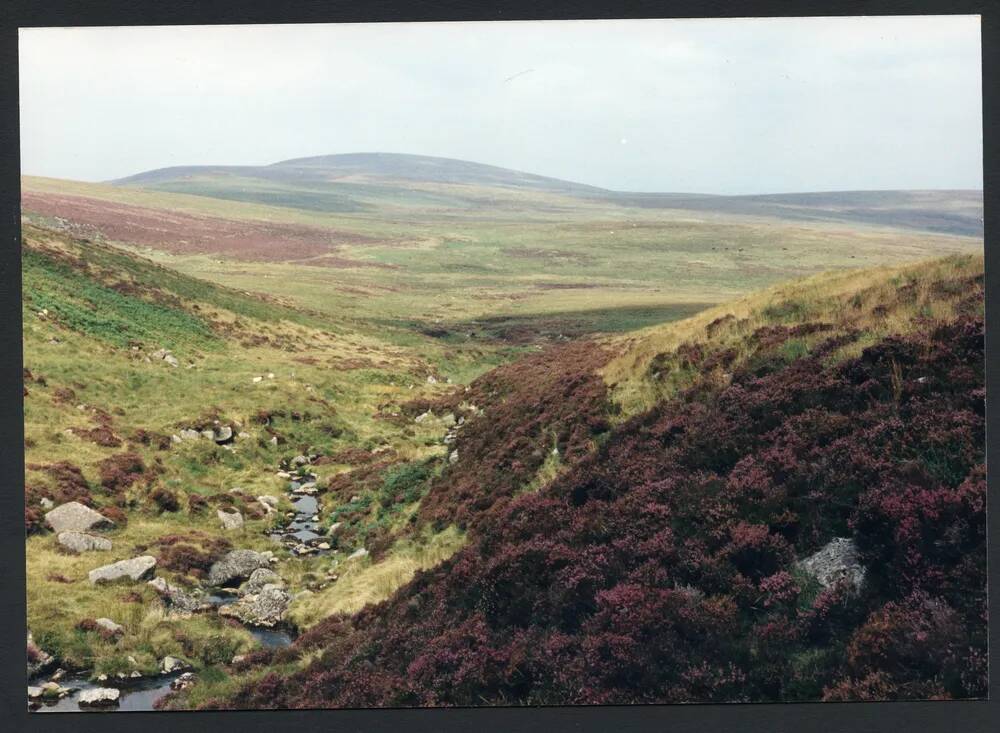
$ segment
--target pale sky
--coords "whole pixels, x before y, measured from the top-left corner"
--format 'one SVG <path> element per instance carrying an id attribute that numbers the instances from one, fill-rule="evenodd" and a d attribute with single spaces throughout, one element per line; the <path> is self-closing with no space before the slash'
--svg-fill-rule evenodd
<path id="1" fill-rule="evenodd" d="M 982 188 L 980 29 L 978 16 L 746 19 L 129 27 L 20 30 L 21 157 L 24 174 L 99 181 L 175 164 L 266 164 L 294 157 L 351 152 L 398 152 L 461 158 L 619 190 L 745 193 L 873 189 Z"/>

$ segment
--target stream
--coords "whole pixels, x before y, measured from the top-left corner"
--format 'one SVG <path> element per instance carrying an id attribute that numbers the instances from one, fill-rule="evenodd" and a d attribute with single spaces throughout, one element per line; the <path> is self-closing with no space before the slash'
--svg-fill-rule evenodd
<path id="1" fill-rule="evenodd" d="M 92 682 L 87 672 L 66 675 L 58 684 L 75 690 L 64 698 L 51 701 L 38 701 L 37 707 L 31 706 L 32 712 L 82 712 L 151 711 L 156 701 L 171 691 L 170 685 L 180 674 L 175 673 L 129 680 L 108 680 L 102 683 Z M 310 495 L 295 495 L 292 501 L 295 513 L 288 525 L 278 531 L 270 532 L 269 536 L 292 550 L 293 555 L 322 554 L 329 551 L 315 547 L 324 539 L 318 532 L 319 524 L 315 519 L 320 509 L 317 499 Z M 289 646 L 294 640 L 293 632 L 283 627 L 267 628 L 246 625 L 246 629 L 258 642 L 263 649 Z M 114 706 L 88 708 L 78 706 L 80 692 L 101 687 L 114 687 L 120 690 L 119 704 Z M 221 591 L 205 598 L 216 608 L 235 602 L 238 596 Z M 47 679 L 47 675 L 40 675 L 28 684 L 41 686 Z M 304 473 L 299 480 L 315 480 L 315 476 Z M 295 490 L 300 484 L 292 481 L 289 488 Z"/>

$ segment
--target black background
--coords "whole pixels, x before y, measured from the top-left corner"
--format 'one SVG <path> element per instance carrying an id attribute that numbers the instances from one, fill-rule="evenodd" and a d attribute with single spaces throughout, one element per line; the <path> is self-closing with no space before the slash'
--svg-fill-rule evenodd
<path id="1" fill-rule="evenodd" d="M 1000 228 L 997 199 L 998 105 L 998 32 L 1000 3 L 920 0 L 824 2 L 798 0 L 741 2 L 683 0 L 596 2 L 592 0 L 492 2 L 450 0 L 325 2 L 317 0 L 246 0 L 242 2 L 150 0 L 0 0 L 0 573 L 0 729 L 18 731 L 144 731 L 149 733 L 202 729 L 248 733 L 319 730 L 419 733 L 426 731 L 558 731 L 708 733 L 804 733 L 842 731 L 994 733 L 1000 730 L 1000 619 L 990 625 L 990 702 L 936 702 L 692 705 L 609 707 L 489 708 L 438 710 L 390 710 L 171 712 L 31 715 L 26 708 L 23 488 L 22 358 L 20 269 L 17 27 L 42 26 L 502 20 L 527 19 L 962 14 L 982 14 L 982 48 L 987 324 L 1000 323 L 1000 263 L 988 244 Z M 1000 384 L 1000 326 L 987 329 L 987 461 L 996 466 Z M 988 473 L 990 586 L 1000 588 L 1000 545 L 996 507 L 1000 507 L 1000 472 Z"/>

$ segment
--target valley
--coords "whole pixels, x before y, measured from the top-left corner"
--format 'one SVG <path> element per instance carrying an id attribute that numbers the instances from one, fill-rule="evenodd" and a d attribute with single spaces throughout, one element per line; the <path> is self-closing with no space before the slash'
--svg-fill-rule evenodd
<path id="1" fill-rule="evenodd" d="M 985 527 L 982 204 L 980 192 L 886 192 L 748 197 L 621 193 L 457 160 L 357 153 L 253 166 L 164 168 L 106 184 L 23 177 L 22 207 L 26 555 L 31 705 L 43 710 L 79 709 L 79 688 L 119 690 L 121 710 L 472 705 L 976 697 L 985 692 Z M 807 571 L 809 560 L 847 541 L 861 582 L 830 582 Z M 905 639 L 910 646 L 902 660 L 881 659 L 858 640 Z M 926 615 L 943 620 L 933 638 L 920 637 Z M 53 510 L 78 504 L 63 529 Z M 107 569 L 141 557 L 136 570 Z"/>

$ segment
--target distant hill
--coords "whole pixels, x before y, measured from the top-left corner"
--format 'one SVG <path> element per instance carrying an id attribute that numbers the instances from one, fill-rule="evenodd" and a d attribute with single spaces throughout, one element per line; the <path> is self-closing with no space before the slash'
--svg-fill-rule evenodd
<path id="1" fill-rule="evenodd" d="M 115 185 L 151 189 L 315 211 L 343 213 L 362 212 L 376 213 L 387 207 L 408 206 L 422 209 L 499 210 L 515 200 L 519 209 L 552 211 L 554 206 L 610 206 L 614 208 L 662 209 L 790 220 L 843 222 L 972 236 L 983 236 L 982 191 L 974 190 L 906 191 L 859 191 L 730 196 L 689 193 L 643 193 L 614 191 L 584 184 L 464 160 L 408 154 L 370 152 L 316 156 L 287 160 L 264 166 L 178 166 L 147 171 L 110 182 Z"/>

